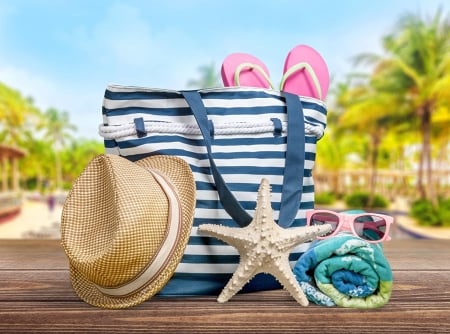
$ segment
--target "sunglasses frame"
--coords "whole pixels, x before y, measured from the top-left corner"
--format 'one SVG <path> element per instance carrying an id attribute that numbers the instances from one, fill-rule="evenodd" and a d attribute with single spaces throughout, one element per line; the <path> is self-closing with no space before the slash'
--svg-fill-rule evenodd
<path id="1" fill-rule="evenodd" d="M 314 214 L 322 213 L 327 214 L 331 214 L 337 217 L 339 220 L 335 230 L 330 234 L 326 236 L 318 237 L 316 239 L 326 239 L 330 237 L 334 236 L 346 225 L 353 234 L 354 235 L 363 240 L 370 243 L 378 243 L 391 240 L 391 238 L 389 235 L 390 225 L 394 223 L 394 217 L 383 214 L 364 212 L 355 214 L 349 213 L 337 212 L 329 210 L 313 210 L 308 210 L 306 213 L 307 222 L 307 226 L 311 226 L 311 219 Z M 355 220 L 359 217 L 363 217 L 364 216 L 376 216 L 382 218 L 386 223 L 386 229 L 382 238 L 378 240 L 368 240 L 363 238 L 357 234 L 354 225 Z"/>

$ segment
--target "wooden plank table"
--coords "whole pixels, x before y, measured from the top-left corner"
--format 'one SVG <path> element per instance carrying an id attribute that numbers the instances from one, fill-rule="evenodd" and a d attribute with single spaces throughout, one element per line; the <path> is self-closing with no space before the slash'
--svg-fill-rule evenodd
<path id="1" fill-rule="evenodd" d="M 385 244 L 385 251 L 394 273 L 394 286 L 391 300 L 382 308 L 370 310 L 322 307 L 315 305 L 301 307 L 284 290 L 236 295 L 228 303 L 222 304 L 217 303 L 214 296 L 187 298 L 169 298 L 155 297 L 133 308 L 122 310 L 105 310 L 93 307 L 80 300 L 75 294 L 70 283 L 67 260 L 58 240 L 0 240 L 0 333 L 21 332 L 67 333 L 72 332 L 127 332 L 198 333 L 202 332 L 245 333 L 271 332 L 276 333 L 292 332 L 305 333 L 450 333 L 450 240 L 394 240 Z"/>

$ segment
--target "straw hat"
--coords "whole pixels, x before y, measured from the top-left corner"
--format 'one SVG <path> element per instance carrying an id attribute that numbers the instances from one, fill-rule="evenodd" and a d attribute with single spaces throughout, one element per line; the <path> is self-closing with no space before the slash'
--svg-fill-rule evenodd
<path id="1" fill-rule="evenodd" d="M 69 260 L 71 281 L 75 292 L 86 302 L 92 305 L 105 308 L 125 308 L 141 303 L 160 291 L 170 279 L 181 259 L 189 237 L 192 225 L 195 205 L 195 185 L 193 176 L 188 164 L 180 158 L 165 156 L 153 156 L 134 162 L 115 155 L 99 155 L 91 161 L 75 182 L 64 204 L 62 215 L 61 230 L 62 243 Z"/>

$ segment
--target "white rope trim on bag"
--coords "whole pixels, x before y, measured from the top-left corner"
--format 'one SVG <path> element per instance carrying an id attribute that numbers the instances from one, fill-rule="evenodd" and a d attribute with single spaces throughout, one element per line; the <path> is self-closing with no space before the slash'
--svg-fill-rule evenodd
<path id="1" fill-rule="evenodd" d="M 254 134 L 263 133 L 274 132 L 275 128 L 273 121 L 266 121 L 257 123 L 241 122 L 214 123 L 214 135 Z M 189 135 L 201 135 L 201 132 L 197 124 L 176 123 L 172 123 L 149 121 L 145 121 L 145 133 L 173 133 Z M 99 127 L 99 135 L 108 140 L 112 140 L 130 136 L 137 136 L 136 124 L 130 123 L 129 124 L 115 125 L 105 125 L 101 124 Z M 321 127 L 315 126 L 305 123 L 305 134 L 317 136 L 317 138 L 321 138 L 323 134 L 323 130 Z M 287 126 L 287 122 L 282 122 L 282 132 L 286 132 Z"/>

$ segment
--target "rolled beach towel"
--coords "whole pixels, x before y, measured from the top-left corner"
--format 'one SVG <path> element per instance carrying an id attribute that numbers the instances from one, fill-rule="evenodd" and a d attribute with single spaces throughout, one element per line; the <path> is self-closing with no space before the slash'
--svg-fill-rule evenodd
<path id="1" fill-rule="evenodd" d="M 309 300 L 319 305 L 328 306 L 336 306 L 355 308 L 375 308 L 380 307 L 387 303 L 391 295 L 393 282 L 392 271 L 383 251 L 381 242 L 377 244 L 369 243 L 346 232 L 329 238 L 314 242 L 309 249 L 298 260 L 293 270 L 297 279 Z"/>

